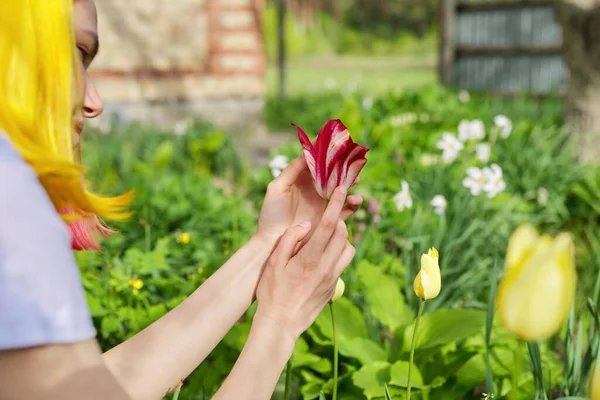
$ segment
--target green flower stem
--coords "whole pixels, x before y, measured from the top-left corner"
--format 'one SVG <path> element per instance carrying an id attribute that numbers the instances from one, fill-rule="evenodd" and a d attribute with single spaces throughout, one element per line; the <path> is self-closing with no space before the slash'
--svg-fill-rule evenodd
<path id="1" fill-rule="evenodd" d="M 411 394 L 411 375 L 413 366 L 415 345 L 416 345 L 416 341 L 419 324 L 424 308 L 425 300 L 421 300 L 418 312 L 415 323 L 415 326 L 413 332 L 411 345 L 409 367 L 408 371 L 407 394 L 407 400 L 410 400 Z"/>
<path id="2" fill-rule="evenodd" d="M 178 400 L 182 386 L 182 383 L 180 383 L 177 387 L 173 395 L 173 399 L 171 400 Z"/>
<path id="3" fill-rule="evenodd" d="M 510 393 L 510 400 L 518 400 L 518 388 L 521 365 L 521 360 L 520 347 L 522 341 L 518 340 L 514 352 L 514 364 L 512 378 L 512 387 Z"/>
<path id="4" fill-rule="evenodd" d="M 291 384 L 292 366 L 291 357 L 287 364 L 286 369 L 285 392 L 284 390 L 284 400 L 289 400 L 290 392 L 291 388 Z"/>
<path id="5" fill-rule="evenodd" d="M 331 317 L 332 325 L 332 330 L 334 349 L 334 363 L 333 392 L 332 399 L 335 400 L 337 399 L 338 379 L 338 346 L 336 334 L 336 328 L 333 307 L 333 303 L 330 302 L 329 305 Z"/>

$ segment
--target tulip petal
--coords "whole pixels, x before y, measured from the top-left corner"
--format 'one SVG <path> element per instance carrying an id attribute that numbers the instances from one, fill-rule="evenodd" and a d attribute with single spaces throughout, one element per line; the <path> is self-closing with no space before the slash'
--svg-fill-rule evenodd
<path id="1" fill-rule="evenodd" d="M 425 295 L 424 290 L 422 279 L 422 271 L 419 271 L 413 283 L 413 288 L 417 297 L 425 299 Z"/>
<path id="2" fill-rule="evenodd" d="M 360 172 L 368 160 L 365 158 L 366 154 L 369 150 L 368 148 L 352 142 L 351 148 L 344 160 L 341 175 L 343 179 L 342 183 L 347 190 L 353 185 Z"/>
<path id="3" fill-rule="evenodd" d="M 428 254 L 422 254 L 421 259 L 421 277 L 424 293 L 424 299 L 428 300 L 436 297 L 439 293 L 441 289 L 441 276 L 437 258 L 434 258 Z"/>
<path id="4" fill-rule="evenodd" d="M 331 172 L 332 167 L 339 157 L 345 153 L 352 141 L 348 130 L 339 119 L 337 120 L 330 120 L 326 122 L 319 132 L 317 138 L 315 147 L 318 155 L 321 172 L 327 174 L 322 177 L 326 179 Z"/>
<path id="5" fill-rule="evenodd" d="M 318 135 L 316 143 L 316 148 L 318 157 L 317 166 L 317 181 L 321 181 L 325 194 L 325 198 L 330 198 L 335 188 L 339 186 L 343 176 L 338 161 L 343 162 L 345 154 L 348 148 L 352 143 L 349 133 L 345 126 L 338 120 L 329 120 L 321 129 Z"/>
<path id="6" fill-rule="evenodd" d="M 305 157 L 313 178 L 317 192 L 324 198 L 329 199 L 337 187 L 343 184 L 348 189 L 352 186 L 366 161 L 365 154 L 369 149 L 353 142 L 347 129 L 340 120 L 329 120 L 320 130 L 314 145 L 309 139 L 305 132 L 299 127 L 293 124 L 297 128 L 299 139 L 303 147 Z"/>
<path id="7" fill-rule="evenodd" d="M 439 253 L 437 249 L 433 247 L 429 249 L 428 254 L 431 258 L 437 261 L 439 258 Z"/>
<path id="8" fill-rule="evenodd" d="M 344 281 L 340 278 L 338 278 L 336 285 L 334 294 L 331 300 L 330 300 L 332 303 L 336 301 L 343 296 L 344 291 L 345 289 L 345 285 Z"/>
<path id="9" fill-rule="evenodd" d="M 523 340 L 535 341 L 545 339 L 557 332 L 567 318 L 575 296 L 576 284 L 576 275 L 572 239 L 567 235 L 560 235 L 554 240 L 547 236 L 540 237 L 525 261 L 518 261 L 518 267 L 510 269 L 500 284 L 497 298 L 498 314 L 505 327 Z"/>
<path id="10" fill-rule="evenodd" d="M 308 166 L 314 181 L 317 183 L 316 178 L 317 174 L 316 167 L 316 152 L 315 148 L 308 137 L 304 130 L 300 127 L 294 124 L 291 124 L 297 128 L 299 140 L 303 147 L 303 152 Z"/>
<path id="11" fill-rule="evenodd" d="M 506 257 L 506 267 L 507 271 L 517 265 L 521 261 L 526 261 L 534 248 L 539 236 L 536 230 L 530 225 L 522 225 L 514 231 L 509 240 Z"/>

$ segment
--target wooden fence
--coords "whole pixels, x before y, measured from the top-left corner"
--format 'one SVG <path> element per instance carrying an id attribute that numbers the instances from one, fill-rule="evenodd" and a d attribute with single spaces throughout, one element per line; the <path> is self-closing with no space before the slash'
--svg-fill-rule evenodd
<path id="1" fill-rule="evenodd" d="M 562 32 L 552 0 L 440 0 L 440 41 L 439 68 L 440 78 L 443 83 L 457 88 L 506 94 L 526 93 L 537 94 L 563 93 L 567 88 L 568 74 L 562 53 Z"/>

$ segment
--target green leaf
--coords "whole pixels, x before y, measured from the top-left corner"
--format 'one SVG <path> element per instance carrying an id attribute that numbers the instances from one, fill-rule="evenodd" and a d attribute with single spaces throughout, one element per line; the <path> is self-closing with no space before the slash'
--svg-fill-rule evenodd
<path id="1" fill-rule="evenodd" d="M 148 308 L 148 313 L 149 323 L 155 322 L 157 320 L 166 314 L 167 310 L 165 305 L 163 304 L 155 304 L 157 305 L 153 305 Z"/>
<path id="2" fill-rule="evenodd" d="M 342 297 L 334 303 L 335 311 L 334 311 L 336 327 L 336 331 L 338 338 L 345 337 L 349 338 L 362 337 L 366 337 L 367 333 L 365 321 L 363 316 L 359 309 L 349 299 Z M 323 311 L 316 320 L 315 324 L 326 338 L 332 339 L 332 327 L 331 316 L 329 307 L 325 307 Z"/>
<path id="3" fill-rule="evenodd" d="M 408 378 L 409 362 L 405 361 L 398 361 L 392 365 L 390 373 L 391 375 L 391 379 L 390 384 L 403 387 L 407 387 L 408 382 Z M 422 375 L 416 365 L 413 365 L 412 369 L 411 378 L 411 383 L 414 388 L 424 388 Z"/>
<path id="4" fill-rule="evenodd" d="M 485 323 L 486 311 L 462 309 L 441 309 L 430 314 L 426 314 L 422 317 L 417 335 L 416 345 L 416 349 L 427 349 L 465 339 L 482 331 Z M 404 336 L 404 350 L 408 352 L 414 327 L 414 323 L 405 329 Z"/>
<path id="5" fill-rule="evenodd" d="M 570 396 L 572 397 L 564 397 L 558 398 L 555 400 L 589 400 L 588 398 L 584 397 L 574 397 Z"/>
<path id="6" fill-rule="evenodd" d="M 238 351 L 242 350 L 244 346 L 250 331 L 251 323 L 249 322 L 235 324 L 232 328 L 226 335 L 223 340 L 226 345 Z"/>
<path id="7" fill-rule="evenodd" d="M 387 382 L 384 386 L 385 399 L 388 400 L 392 400 L 392 398 L 387 385 Z"/>
<path id="8" fill-rule="evenodd" d="M 493 373 L 491 368 L 489 356 L 490 356 L 491 343 L 491 339 L 494 317 L 494 311 L 497 287 L 497 279 L 496 275 L 497 265 L 497 260 L 495 260 L 491 276 L 491 285 L 486 318 L 485 338 L 486 356 L 486 373 L 485 378 L 487 391 L 490 393 L 494 393 L 494 386 Z"/>
<path id="9" fill-rule="evenodd" d="M 383 348 L 378 344 L 368 339 L 359 337 L 348 339 L 344 337 L 339 339 L 339 353 L 345 356 L 358 359 L 362 365 L 367 365 L 377 361 L 385 361 L 387 358 L 387 354 Z"/>
<path id="10" fill-rule="evenodd" d="M 294 354 L 299 353 L 304 353 L 309 352 L 309 347 L 305 339 L 301 337 L 296 341 L 294 352 Z"/>
<path id="11" fill-rule="evenodd" d="M 91 316 L 94 317 L 101 317 L 107 314 L 106 310 L 102 307 L 102 305 L 100 300 L 98 297 L 87 294 L 87 298 L 88 304 L 90 311 Z"/>
<path id="12" fill-rule="evenodd" d="M 319 399 L 322 400 L 326 400 L 325 395 L 322 390 L 319 395 Z"/>
<path id="13" fill-rule="evenodd" d="M 165 140 L 157 148 L 155 154 L 154 161 L 158 167 L 163 168 L 172 161 L 174 153 L 174 149 L 171 141 Z"/>
<path id="14" fill-rule="evenodd" d="M 330 359 L 323 358 L 311 353 L 306 352 L 304 353 L 300 352 L 294 354 L 292 364 L 294 368 L 307 367 L 312 369 L 320 373 L 324 374 L 328 374 L 332 371 L 332 367 Z"/>
<path id="15" fill-rule="evenodd" d="M 302 386 L 300 390 L 303 400 L 311 400 L 315 399 L 320 396 L 320 394 L 322 391 L 322 383 L 315 382 L 311 382 Z"/>
<path id="16" fill-rule="evenodd" d="M 395 279 L 390 276 L 384 274 L 379 267 L 375 266 L 368 262 L 362 261 L 357 268 L 356 272 L 365 287 L 365 297 L 367 302 L 371 308 L 371 312 L 379 321 L 393 332 L 400 327 L 410 323 L 413 318 L 413 314 L 411 310 L 407 305 L 400 291 L 400 287 Z"/>
<path id="17" fill-rule="evenodd" d="M 324 335 L 316 324 L 313 324 L 307 331 L 308 334 L 313 340 L 317 345 L 324 346 L 330 345 L 333 343 L 331 339 L 331 337 L 328 337 Z"/>
<path id="18" fill-rule="evenodd" d="M 311 383 L 318 383 L 322 386 L 325 382 L 325 380 L 311 372 L 307 370 L 303 369 L 304 370 L 300 370 L 300 374 L 305 381 Z"/>
<path id="19" fill-rule="evenodd" d="M 101 328 L 102 336 L 105 338 L 109 337 L 111 334 L 122 331 L 122 326 L 119 320 L 113 316 L 103 317 L 101 323 Z"/>
<path id="20" fill-rule="evenodd" d="M 467 361 L 456 373 L 457 383 L 462 386 L 470 388 L 478 385 L 485 381 L 486 373 L 486 365 L 485 354 L 476 354 Z M 491 371 L 498 377 L 510 376 L 513 363 L 513 351 L 507 348 L 491 348 L 489 358 Z"/>
<path id="21" fill-rule="evenodd" d="M 354 385 L 362 389 L 365 396 L 369 399 L 382 396 L 383 394 L 383 385 L 390 381 L 391 376 L 390 373 L 391 367 L 390 363 L 383 361 L 378 361 L 368 365 L 364 366 L 353 374 L 352 379 Z"/>
<path id="22" fill-rule="evenodd" d="M 206 137 L 203 141 L 203 149 L 208 152 L 214 153 L 222 148 L 227 138 L 227 135 L 221 132 L 214 132 Z"/>
<path id="23" fill-rule="evenodd" d="M 445 384 L 447 380 L 446 378 L 441 376 L 438 376 L 434 378 L 427 386 L 432 389 L 441 387 Z"/>

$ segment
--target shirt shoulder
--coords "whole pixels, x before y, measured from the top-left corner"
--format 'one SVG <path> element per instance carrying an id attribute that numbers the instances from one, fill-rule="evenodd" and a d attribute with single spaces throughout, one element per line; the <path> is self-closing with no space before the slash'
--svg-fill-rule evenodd
<path id="1" fill-rule="evenodd" d="M 56 211 L 34 171 L 14 148 L 6 135 L 0 131 L 0 349 L 6 349 L 56 343 L 69 343 L 93 338 L 95 334 L 77 265 L 71 250 L 71 242 L 67 227 Z"/>

